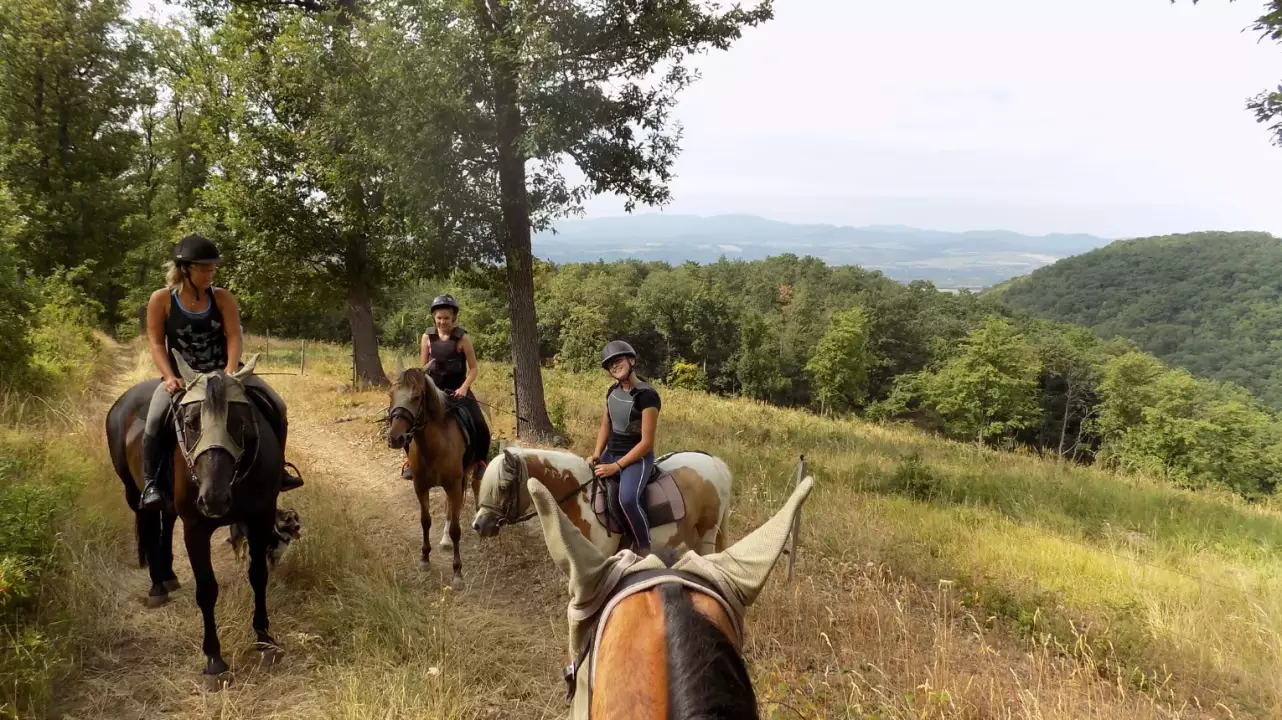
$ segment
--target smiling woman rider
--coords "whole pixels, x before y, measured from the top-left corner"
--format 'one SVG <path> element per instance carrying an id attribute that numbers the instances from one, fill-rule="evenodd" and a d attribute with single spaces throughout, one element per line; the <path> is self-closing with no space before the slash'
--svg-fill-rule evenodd
<path id="1" fill-rule="evenodd" d="M 227 289 L 213 287 L 213 277 L 220 255 L 215 244 L 202 236 L 192 233 L 174 246 L 172 263 L 166 274 L 166 287 L 153 292 L 147 306 L 147 332 L 150 355 L 162 377 L 149 406 L 141 448 L 144 484 L 138 509 L 149 510 L 162 508 L 164 501 L 157 484 L 163 464 L 164 445 L 159 438 L 172 395 L 184 389 L 173 353 L 178 353 L 195 372 L 204 373 L 221 370 L 229 375 L 239 369 L 242 349 L 242 333 L 237 300 Z M 260 390 L 268 396 L 277 410 L 282 428 L 288 428 L 284 401 L 259 377 L 252 374 L 242 381 L 245 386 Z M 286 472 L 282 479 L 281 492 L 302 486 L 302 479 Z M 281 445 L 284 450 L 286 438 L 282 431 Z"/>
<path id="2" fill-rule="evenodd" d="M 636 542 L 635 553 L 648 556 L 650 549 L 650 530 L 644 506 L 644 489 L 654 466 L 654 444 L 661 401 L 655 388 L 636 374 L 637 354 L 629 344 L 619 339 L 608 343 L 602 351 L 602 367 L 616 382 L 609 388 L 594 453 L 589 459 L 589 464 L 595 464 L 595 476 L 604 478 L 618 475 L 620 479 L 619 494 L 620 504 Z"/>

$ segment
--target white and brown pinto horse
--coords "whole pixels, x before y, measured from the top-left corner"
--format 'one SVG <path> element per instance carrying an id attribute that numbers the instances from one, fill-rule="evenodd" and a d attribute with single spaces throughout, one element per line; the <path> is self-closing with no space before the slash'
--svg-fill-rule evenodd
<path id="1" fill-rule="evenodd" d="M 620 549 L 621 534 L 609 532 L 593 510 L 591 488 L 594 473 L 585 459 L 566 451 L 507 446 L 486 469 L 480 483 L 477 512 L 472 528 L 483 537 L 495 537 L 503 525 L 519 523 L 536 516 L 526 484 L 527 479 L 534 479 L 547 488 L 574 525 L 602 554 L 611 555 Z M 657 467 L 671 475 L 684 498 L 685 514 L 678 521 L 651 527 L 651 544 L 656 552 L 665 548 L 706 554 L 724 549 L 730 509 L 732 476 L 728 466 L 719 458 L 699 452 L 678 452 L 661 459 Z"/>

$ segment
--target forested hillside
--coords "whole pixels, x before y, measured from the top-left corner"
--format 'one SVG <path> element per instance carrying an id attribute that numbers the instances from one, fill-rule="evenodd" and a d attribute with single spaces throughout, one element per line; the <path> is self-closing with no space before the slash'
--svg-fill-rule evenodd
<path id="1" fill-rule="evenodd" d="M 1282 240 L 1262 232 L 1208 232 L 1127 240 L 1060 262 L 1012 282 L 997 292 L 1012 308 L 1026 310 L 1037 316 L 1087 326 L 1102 338 L 1123 337 L 1170 364 L 1185 368 L 1200 377 L 1233 382 L 1250 389 L 1274 409 L 1282 406 Z"/>

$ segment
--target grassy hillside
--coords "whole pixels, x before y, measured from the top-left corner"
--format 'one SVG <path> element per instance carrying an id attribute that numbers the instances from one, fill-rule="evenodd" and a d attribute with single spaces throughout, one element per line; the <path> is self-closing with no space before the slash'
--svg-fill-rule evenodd
<path id="1" fill-rule="evenodd" d="M 1282 241 L 1264 232 L 1208 232 L 1119 241 L 1100 249 L 1060 261 L 996 290 L 1010 306 L 1050 319 L 1084 325 L 1105 337 L 1121 336 L 1135 341 L 1147 352 L 1203 377 L 1238 383 L 1254 392 L 1273 408 L 1282 410 L 1282 366 L 1277 362 L 1282 339 Z"/>
<path id="2" fill-rule="evenodd" d="M 805 453 L 819 483 L 806 509 L 796 579 L 787 585 L 781 567 L 749 616 L 747 653 L 765 717 L 978 718 L 1128 718 L 1263 717 L 1282 712 L 1281 516 L 1228 498 L 934 439 L 910 430 L 819 418 L 802 412 L 668 388 L 665 394 L 659 449 L 702 448 L 725 458 L 735 473 L 733 539 L 772 514 L 786 496 L 797 455 Z M 25 689 L 35 708 L 58 717 L 544 718 L 563 714 L 564 583 L 548 561 L 535 525 L 521 526 L 485 544 L 469 533 L 463 537 L 465 592 L 448 592 L 448 558 L 436 552 L 431 573 L 415 570 L 420 533 L 411 489 L 397 477 L 401 454 L 387 449 L 372 418 L 387 404 L 384 392 L 345 389 L 350 357 L 343 347 L 311 347 L 305 376 L 269 376 L 291 405 L 291 454 L 309 483 L 283 500 L 302 512 L 304 537 L 272 574 L 269 599 L 273 631 L 289 652 L 282 666 L 262 672 L 250 666 L 250 593 L 243 570 L 220 544 L 215 550 L 222 639 L 238 679 L 229 691 L 212 695 L 200 688 L 199 618 L 180 542 L 177 569 L 184 586 L 167 607 L 147 613 L 138 602 L 147 588 L 145 572 L 131 567 L 132 527 L 117 482 L 107 470 L 98 403 L 71 432 L 47 432 L 31 421 L 7 430 L 79 450 L 85 482 L 58 521 L 64 549 L 41 606 L 69 635 L 45 684 Z M 598 420 L 602 376 L 550 372 L 545 377 L 553 413 L 585 453 Z M 510 370 L 487 362 L 478 392 L 493 405 L 496 431 L 511 437 Z M 298 345 L 273 340 L 268 372 L 297 372 Z M 146 375 L 146 360 L 130 351 L 132 371 L 117 380 L 114 390 Z M 433 536 L 443 531 L 443 511 L 434 517 Z"/>

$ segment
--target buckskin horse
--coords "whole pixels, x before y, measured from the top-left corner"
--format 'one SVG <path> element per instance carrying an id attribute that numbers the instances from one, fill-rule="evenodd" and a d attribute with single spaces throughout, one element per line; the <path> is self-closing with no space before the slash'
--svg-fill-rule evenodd
<path id="1" fill-rule="evenodd" d="M 527 483 L 549 553 L 569 584 L 570 663 L 563 673 L 572 702 L 571 717 L 575 720 L 659 720 L 699 718 L 758 718 L 755 695 L 742 654 L 745 612 L 758 596 L 784 548 L 796 518 L 813 487 L 813 478 L 807 475 L 775 517 L 723 552 L 702 556 L 688 550 L 683 556 L 666 549 L 643 559 L 627 550 L 608 557 L 584 537 L 547 488 L 532 478 Z"/>
<path id="2" fill-rule="evenodd" d="M 484 466 L 486 450 L 479 447 L 472 449 L 469 445 L 488 445 L 488 439 L 474 443 L 469 441 L 458 418 L 449 409 L 445 395 L 421 368 L 405 369 L 398 357 L 395 378 L 389 391 L 387 442 L 392 449 L 403 449 L 410 444 L 409 464 L 419 505 L 423 539 L 419 566 L 424 570 L 430 569 L 431 538 L 430 490 L 438 486 L 446 492 L 448 511 L 447 534 L 442 538 L 441 546 L 453 548 L 453 575 L 451 587 L 459 591 L 463 588 L 462 565 L 459 545 L 461 537 L 460 520 L 465 490 L 465 479 L 470 473 L 473 495 L 479 499 L 480 468 Z"/>
<path id="3" fill-rule="evenodd" d="M 219 589 L 211 561 L 211 536 L 218 527 L 243 522 L 249 545 L 249 578 L 254 594 L 253 626 L 256 636 L 255 648 L 263 665 L 274 664 L 283 653 L 270 634 L 266 603 L 268 545 L 274 530 L 285 458 L 277 430 L 258 404 L 261 400 L 249 396 L 240 381 L 254 371 L 256 356 L 232 376 L 220 371 L 198 375 L 179 357 L 177 363 L 185 388 L 174 410 L 174 425 L 181 430 L 172 452 L 173 493 L 172 508 L 150 512 L 136 510 L 141 484 L 141 432 L 150 399 L 159 379 L 147 380 L 128 389 L 108 412 L 105 430 L 114 467 L 125 485 L 127 500 L 135 510 L 140 562 L 149 563 L 153 585 L 148 597 L 148 606 L 157 608 L 178 585 L 172 571 L 172 532 L 175 515 L 183 521 L 184 540 L 196 584 L 196 600 L 205 622 L 202 649 L 207 658 L 204 674 L 212 687 L 220 688 L 233 679 L 222 657 L 214 611 Z"/>
<path id="4" fill-rule="evenodd" d="M 551 492 L 574 526 L 603 554 L 610 555 L 633 542 L 626 530 L 628 525 L 618 517 L 617 482 L 596 479 L 587 460 L 567 451 L 508 447 L 486 469 L 479 487 L 478 508 L 472 527 L 482 537 L 495 537 L 503 525 L 517 524 L 535 516 L 525 479 L 532 477 Z M 646 511 L 650 521 L 652 548 L 686 549 L 701 554 L 724 550 L 730 507 L 732 477 L 729 468 L 720 459 L 702 452 L 675 452 L 659 458 L 655 464 L 655 474 L 646 486 Z"/>

